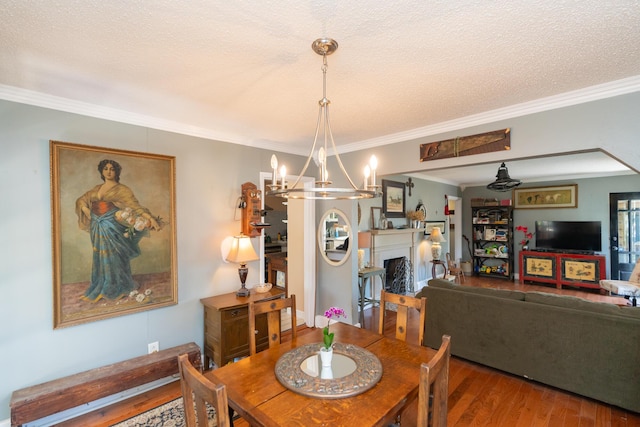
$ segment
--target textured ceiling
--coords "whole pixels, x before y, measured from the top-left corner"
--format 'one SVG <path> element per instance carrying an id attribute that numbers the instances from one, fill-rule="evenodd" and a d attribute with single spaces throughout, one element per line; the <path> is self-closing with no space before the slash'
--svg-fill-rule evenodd
<path id="1" fill-rule="evenodd" d="M 320 0 L 298 1 L 159 0 L 147 1 L 113 0 L 3 0 L 0 4 L 0 84 L 5 93 L 15 90 L 53 97 L 59 103 L 82 105 L 99 115 L 226 141 L 306 154 L 315 128 L 318 101 L 322 96 L 321 58 L 310 49 L 312 41 L 324 35 L 336 39 L 341 47 L 329 58 L 328 85 L 333 133 L 337 144 L 345 149 L 424 136 L 425 128 L 449 121 L 625 79 L 637 84 L 640 73 L 640 1 L 558 0 L 494 1 L 423 1 Z"/>

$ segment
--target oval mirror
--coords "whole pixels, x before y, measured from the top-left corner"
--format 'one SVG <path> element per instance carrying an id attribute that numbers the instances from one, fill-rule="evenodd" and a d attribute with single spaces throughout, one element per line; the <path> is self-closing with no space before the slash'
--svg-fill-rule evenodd
<path id="1" fill-rule="evenodd" d="M 350 256 L 352 247 L 351 243 L 352 239 L 352 234 L 350 226 L 346 216 L 342 211 L 332 208 L 323 215 L 318 228 L 318 234 L 317 239 L 319 247 L 319 251 L 327 263 L 336 266 L 342 265 Z"/>

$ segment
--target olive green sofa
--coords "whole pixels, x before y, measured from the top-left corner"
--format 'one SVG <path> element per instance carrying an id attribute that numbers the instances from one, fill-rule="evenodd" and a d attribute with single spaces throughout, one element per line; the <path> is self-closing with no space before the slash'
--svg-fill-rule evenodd
<path id="1" fill-rule="evenodd" d="M 425 329 L 425 345 L 434 348 L 439 348 L 443 334 L 451 335 L 451 354 L 456 356 L 558 388 L 636 412 L 640 412 L 640 307 L 620 307 L 612 304 L 592 302 L 580 298 L 540 292 L 527 292 L 480 288 L 455 284 L 445 280 L 433 279 L 418 294 L 427 298 L 427 321 Z"/>

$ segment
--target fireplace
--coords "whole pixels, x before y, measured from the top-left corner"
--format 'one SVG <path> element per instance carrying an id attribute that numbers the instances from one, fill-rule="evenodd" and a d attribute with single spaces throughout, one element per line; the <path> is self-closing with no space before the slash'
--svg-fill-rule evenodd
<path id="1" fill-rule="evenodd" d="M 413 281 L 413 272 L 411 262 L 405 257 L 397 257 L 384 260 L 385 276 L 385 291 L 396 294 L 413 294 L 414 290 Z"/>

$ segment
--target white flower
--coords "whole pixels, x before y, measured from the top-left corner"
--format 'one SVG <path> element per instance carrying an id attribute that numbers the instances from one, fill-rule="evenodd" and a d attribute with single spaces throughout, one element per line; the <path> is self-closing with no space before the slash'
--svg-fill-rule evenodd
<path id="1" fill-rule="evenodd" d="M 130 292 L 129 297 L 131 298 L 135 297 L 138 293 L 138 291 L 136 290 L 134 290 Z"/>
<path id="2" fill-rule="evenodd" d="M 152 291 L 151 289 L 146 289 L 144 293 L 147 296 L 151 295 Z"/>
<path id="3" fill-rule="evenodd" d="M 133 226 L 136 231 L 141 231 L 145 229 L 147 225 L 147 221 L 144 217 L 140 216 L 135 219 L 135 222 Z"/>
<path id="4" fill-rule="evenodd" d="M 145 299 L 145 295 L 143 294 L 139 294 L 136 296 L 136 300 L 138 303 L 142 303 Z"/>

